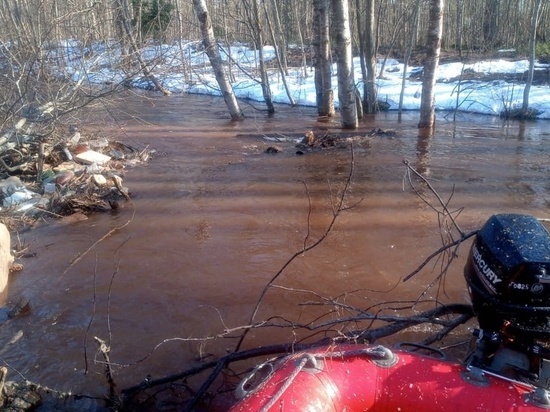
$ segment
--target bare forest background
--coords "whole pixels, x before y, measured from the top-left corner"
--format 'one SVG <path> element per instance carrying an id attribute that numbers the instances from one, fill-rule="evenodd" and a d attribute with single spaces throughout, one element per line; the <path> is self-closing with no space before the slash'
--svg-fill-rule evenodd
<path id="1" fill-rule="evenodd" d="M 152 73 L 163 59 L 162 53 L 153 56 L 143 53 L 144 46 L 154 44 L 181 45 L 182 76 L 189 78 L 195 68 L 185 55 L 184 43 L 195 42 L 197 48 L 202 48 L 207 28 L 221 49 L 243 43 L 259 52 L 258 68 L 248 73 L 262 84 L 268 111 L 273 110 L 265 68 L 279 70 L 283 77 L 289 67 L 303 67 L 304 76 L 314 75 L 305 69 L 312 66 L 321 74 L 317 62 L 321 52 L 331 61 L 338 61 L 338 51 L 349 48 L 361 61 L 362 79 L 354 79 L 356 85 L 363 84 L 364 94 L 363 112 L 378 111 L 373 69 L 375 58 L 393 57 L 411 64 L 422 64 L 434 46 L 429 36 L 431 19 L 439 11 L 431 6 L 443 6 L 444 25 L 441 34 L 442 57 L 463 60 L 496 55 L 499 50 L 506 49 L 509 57 L 537 56 L 540 62 L 550 58 L 550 9 L 548 0 L 451 0 L 447 1 L 405 0 L 351 0 L 347 1 L 309 0 L 103 0 L 3 0 L 0 8 L 0 156 L 21 144 L 12 140 L 18 136 L 57 142 L 68 124 L 74 123 L 79 109 L 128 86 L 130 79 L 140 76 L 147 78 L 159 91 L 169 94 Z M 100 85 L 86 79 L 86 71 L 106 63 L 101 54 L 116 55 L 109 62 L 122 76 Z M 350 18 L 342 25 L 350 35 L 342 40 L 338 17 L 331 16 L 332 24 L 326 26 L 332 35 L 323 37 L 318 13 L 328 7 L 335 15 L 338 10 Z M 276 61 L 263 62 L 261 50 L 264 45 L 275 46 Z M 238 69 L 237 63 L 230 61 L 223 68 L 230 81 L 233 71 Z M 80 76 L 75 76 L 75 61 L 82 64 Z M 209 19 L 202 22 L 198 11 L 203 8 Z M 318 101 L 319 115 L 326 109 L 330 113 L 333 108 L 323 108 Z M 242 116 L 236 105 L 231 117 Z M 9 164 L 3 167 L 11 172 L 16 166 Z M 326 46 L 322 39 L 331 39 Z"/>
<path id="2" fill-rule="evenodd" d="M 130 46 L 125 26 L 128 22 L 138 46 L 148 41 L 168 42 L 202 40 L 192 1 L 183 0 L 117 0 L 105 1 L 83 0 L 45 0 L 41 1 L 19 0 L 4 0 L 0 9 L 1 26 L 0 30 L 2 47 L 18 44 L 18 49 L 37 52 L 54 46 L 56 42 L 69 39 L 78 40 L 85 48 L 95 42 L 117 42 Z M 536 0 L 447 0 L 444 5 L 445 22 L 442 39 L 442 49 L 456 51 L 459 56 L 492 52 L 499 48 L 513 48 L 525 56 L 528 52 L 531 22 Z M 206 0 L 215 35 L 220 43 L 229 45 L 237 41 L 257 46 L 256 26 L 262 28 L 264 44 L 273 44 L 271 28 L 282 54 L 290 50 L 303 52 L 307 58 L 313 35 L 313 0 Z M 375 5 L 376 35 L 376 48 L 380 54 L 390 53 L 398 57 L 403 57 L 412 39 L 417 48 L 425 47 L 429 15 L 426 0 L 349 0 L 354 52 L 358 53 L 366 19 L 366 6 L 371 2 Z M 550 23 L 548 2 L 543 2 L 537 33 L 539 54 L 550 55 Z M 258 4 L 259 21 L 255 20 L 253 3 Z M 417 14 L 419 29 L 414 28 Z"/>
<path id="3" fill-rule="evenodd" d="M 184 0 L 63 0 L 4 0 L 0 9 L 0 66 L 3 95 L 0 104 L 2 129 L 17 127 L 22 115 L 27 121 L 38 120 L 49 127 L 61 117 L 94 100 L 100 94 L 95 86 L 87 90 L 84 80 L 75 86 L 64 75 L 63 66 L 86 55 L 89 62 L 96 54 L 116 49 L 121 51 L 119 66 L 127 78 L 138 75 L 150 76 L 160 91 L 164 90 L 149 73 L 162 56 L 144 57 L 139 50 L 147 44 L 179 44 L 196 41 L 199 48 L 203 37 L 193 2 Z M 495 56 L 498 50 L 507 49 L 509 57 L 528 57 L 534 27 L 537 59 L 542 60 L 550 58 L 550 2 L 537 0 L 449 0 L 443 4 L 443 27 L 440 40 L 443 53 L 451 53 L 456 59 L 466 59 L 478 56 Z M 321 0 L 208 0 L 199 2 L 206 6 L 215 38 L 221 48 L 237 42 L 258 50 L 265 45 L 276 46 L 278 67 L 283 73 L 290 66 L 314 66 L 316 19 L 314 14 L 320 5 L 340 2 Z M 368 59 L 373 56 L 381 58 L 389 56 L 420 65 L 429 40 L 430 0 L 349 0 L 349 22 L 353 55 L 361 57 L 363 79 L 355 79 L 356 83 L 372 84 L 372 74 L 368 73 Z M 180 71 L 187 76 L 193 71 L 192 65 L 183 63 Z M 115 89 L 126 84 L 124 78 L 107 88 Z M 331 26 L 332 33 L 329 56 L 337 43 Z M 72 55 L 78 49 L 82 56 L 67 56 L 69 43 Z M 260 66 L 255 74 L 261 82 L 262 70 Z M 230 79 L 232 70 L 230 63 L 226 70 Z M 535 27 L 532 16 L 538 16 Z M 183 47 L 181 58 L 186 62 Z"/>

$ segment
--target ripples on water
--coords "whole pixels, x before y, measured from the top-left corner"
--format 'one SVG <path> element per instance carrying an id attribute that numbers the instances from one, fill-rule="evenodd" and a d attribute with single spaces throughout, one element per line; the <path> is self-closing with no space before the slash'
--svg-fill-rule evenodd
<path id="1" fill-rule="evenodd" d="M 119 213 L 98 215 L 68 226 L 51 225 L 22 235 L 21 240 L 38 256 L 24 261 L 25 270 L 10 283 L 8 300 L 13 303 L 23 294 L 31 299 L 32 311 L 28 316 L 4 322 L 1 332 L 5 343 L 21 329 L 24 337 L 2 351 L 0 355 L 16 374 L 54 388 L 98 395 L 105 393 L 105 380 L 93 336 L 109 340 L 119 388 L 138 383 L 149 373 L 155 378 L 181 371 L 201 358 L 234 348 L 235 340 L 169 340 L 210 336 L 246 323 L 263 287 L 295 252 L 324 233 L 331 219 L 333 208 L 350 168 L 350 148 L 319 151 L 298 157 L 292 144 L 280 143 L 281 153 L 269 156 L 263 152 L 269 144 L 261 136 L 302 133 L 308 129 L 337 128 L 337 121 L 318 123 L 313 109 L 281 107 L 272 119 L 249 109 L 244 123 L 228 122 L 221 100 L 208 97 L 179 96 L 171 98 L 128 99 L 123 103 L 127 113 L 117 120 L 124 129 L 105 129 L 132 145 L 153 147 L 157 153 L 148 164 L 129 170 L 125 180 L 135 199 Z M 496 118 L 460 115 L 456 125 L 439 115 L 436 136 L 429 140 L 418 138 L 415 113 L 407 113 L 399 123 L 396 114 L 388 113 L 364 120 L 361 127 L 366 133 L 374 128 L 396 129 L 397 137 L 376 137 L 356 143 L 354 151 L 355 171 L 347 205 L 356 205 L 341 215 L 329 237 L 320 246 L 295 260 L 275 282 L 286 288 L 270 290 L 257 318 L 279 316 L 298 322 L 308 322 L 330 309 L 305 305 L 319 295 L 365 308 L 379 302 L 416 299 L 438 271 L 437 264 L 404 285 L 398 282 L 441 244 L 436 214 L 404 185 L 404 158 L 425 175 L 453 210 L 463 209 L 458 218 L 465 232 L 478 227 L 495 212 L 520 212 L 548 218 L 550 150 L 547 122 L 505 123 Z M 437 297 L 444 302 L 467 302 L 461 267 L 468 249 L 464 246 Z M 246 347 L 295 339 L 293 330 L 255 330 L 244 343 Z M 109 231 L 124 225 L 70 267 L 70 261 L 86 250 Z M 426 296 L 436 297 L 437 289 Z"/>

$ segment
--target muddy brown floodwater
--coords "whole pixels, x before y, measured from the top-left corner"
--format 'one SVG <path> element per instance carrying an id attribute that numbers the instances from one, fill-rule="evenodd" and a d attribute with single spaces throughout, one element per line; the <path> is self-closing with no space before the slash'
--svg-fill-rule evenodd
<path id="1" fill-rule="evenodd" d="M 27 316 L 7 320 L 2 311 L 0 358 L 10 368 L 9 377 L 20 376 L 55 389 L 100 396 L 107 392 L 94 335 L 109 342 L 118 389 L 139 383 L 149 374 L 153 379 L 179 372 L 211 354 L 219 355 L 235 347 L 235 338 L 205 339 L 246 323 L 263 288 L 295 252 L 324 233 L 332 217 L 332 208 L 349 174 L 352 157 L 350 147 L 319 150 L 299 156 L 292 142 L 276 143 L 282 151 L 272 156 L 263 152 L 271 143 L 264 136 L 280 137 L 326 128 L 338 133 L 338 121 L 318 122 L 314 109 L 281 107 L 272 118 L 248 108 L 245 122 L 231 123 L 219 98 L 195 96 L 154 97 L 128 96 L 117 112 L 117 121 L 105 120 L 101 126 L 113 136 L 136 146 L 157 150 L 149 163 L 129 170 L 125 179 L 134 199 L 117 213 L 93 215 L 87 220 L 64 226 L 55 222 L 21 235 L 18 240 L 37 256 L 23 260 L 25 270 L 10 281 L 7 300 L 13 305 L 22 295 L 30 299 L 32 311 Z M 457 219 L 465 232 L 479 227 L 494 212 L 520 212 L 548 219 L 550 198 L 550 136 L 547 122 L 513 123 L 490 117 L 460 115 L 456 124 L 439 115 L 436 136 L 429 140 L 418 138 L 417 113 L 408 113 L 399 121 L 395 113 L 385 113 L 361 121 L 361 130 L 368 132 L 375 128 L 395 130 L 396 136 L 377 136 L 354 143 L 354 172 L 346 203 L 351 208 L 342 212 L 325 241 L 290 264 L 275 283 L 283 288 L 269 290 L 256 319 L 275 316 L 306 324 L 330 309 L 308 304 L 323 296 L 365 308 L 379 302 L 416 299 L 438 272 L 436 263 L 406 283 L 398 282 L 441 244 L 436 213 L 403 184 L 404 159 L 427 176 L 442 198 L 449 199 L 451 210 L 463 209 Z M 425 296 L 446 302 L 468 302 L 461 268 L 468 251 L 465 245 L 445 280 L 445 293 L 435 288 Z M 301 332 L 281 328 L 252 330 L 242 347 L 295 340 Z M 20 333 L 16 343 L 7 343 Z"/>

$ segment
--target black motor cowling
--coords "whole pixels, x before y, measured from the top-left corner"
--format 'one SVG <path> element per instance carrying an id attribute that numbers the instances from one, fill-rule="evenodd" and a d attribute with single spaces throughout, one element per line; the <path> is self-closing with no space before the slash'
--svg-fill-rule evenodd
<path id="1" fill-rule="evenodd" d="M 476 235 L 465 266 L 464 273 L 469 289 L 474 309 L 479 321 L 480 328 L 486 331 L 505 332 L 523 340 L 534 339 L 550 340 L 550 235 L 546 228 L 534 217 L 520 214 L 499 214 L 491 217 Z"/>

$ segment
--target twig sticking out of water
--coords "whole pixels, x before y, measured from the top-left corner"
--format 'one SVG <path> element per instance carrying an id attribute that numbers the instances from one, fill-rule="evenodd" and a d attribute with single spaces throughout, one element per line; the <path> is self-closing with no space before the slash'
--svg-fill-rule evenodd
<path id="1" fill-rule="evenodd" d="M 120 404 L 116 391 L 116 385 L 113 378 L 112 369 L 109 356 L 110 348 L 105 341 L 97 337 L 94 337 L 94 340 L 98 343 L 99 351 L 103 357 L 105 362 L 105 375 L 107 379 L 109 386 L 109 400 L 112 405 L 116 405 Z"/>
<path id="2" fill-rule="evenodd" d="M 408 160 L 403 161 L 407 169 L 404 178 L 404 179 L 419 198 L 437 213 L 441 237 L 443 246 L 431 254 L 413 271 L 403 278 L 403 282 L 408 281 L 418 273 L 430 262 L 435 258 L 442 258 L 440 273 L 436 277 L 424 291 L 419 298 L 419 300 L 436 284 L 442 281 L 451 264 L 458 254 L 458 250 L 461 244 L 468 239 L 478 233 L 478 229 L 466 233 L 461 229 L 456 220 L 455 216 L 460 215 L 461 209 L 453 211 L 449 210 L 449 204 L 452 198 L 454 191 L 450 195 L 448 200 L 444 201 L 429 181 L 411 166 Z M 436 206 L 431 202 L 421 189 L 417 187 L 413 180 L 413 176 L 421 181 L 421 182 L 436 199 Z M 459 236 L 456 240 L 453 235 L 453 229 L 457 231 Z"/>
<path id="3" fill-rule="evenodd" d="M 412 167 L 406 158 L 403 162 L 407 168 L 404 178 L 409 184 L 412 190 L 416 193 L 418 197 L 438 214 L 438 216 L 442 216 L 451 220 L 452 224 L 461 235 L 464 234 L 453 216 L 455 213 L 459 214 L 461 210 L 451 212 L 448 207 L 454 193 L 454 188 L 448 200 L 444 201 L 426 178 Z M 412 175 L 420 179 L 422 183 L 426 185 L 430 192 L 434 195 L 438 202 L 440 209 L 432 204 L 423 194 L 423 192 L 417 188 L 412 179 Z"/>
<path id="4" fill-rule="evenodd" d="M 423 269 L 430 261 L 449 249 L 455 246 L 458 247 L 463 242 L 471 237 L 476 235 L 480 231 L 477 229 L 464 234 L 461 238 L 454 241 L 450 243 L 444 245 L 435 251 L 431 254 L 413 271 L 403 278 L 403 283 L 409 280 Z M 456 248 L 454 253 L 453 251 L 453 255 L 456 256 Z"/>
<path id="5" fill-rule="evenodd" d="M 134 207 L 132 215 L 125 223 L 110 230 L 103 236 L 99 239 L 95 241 L 92 245 L 83 252 L 79 254 L 70 262 L 69 266 L 65 269 L 61 275 L 62 276 L 69 272 L 70 269 L 75 265 L 84 257 L 93 250 L 96 246 L 115 233 L 120 230 L 129 225 L 133 221 L 136 211 Z"/>

